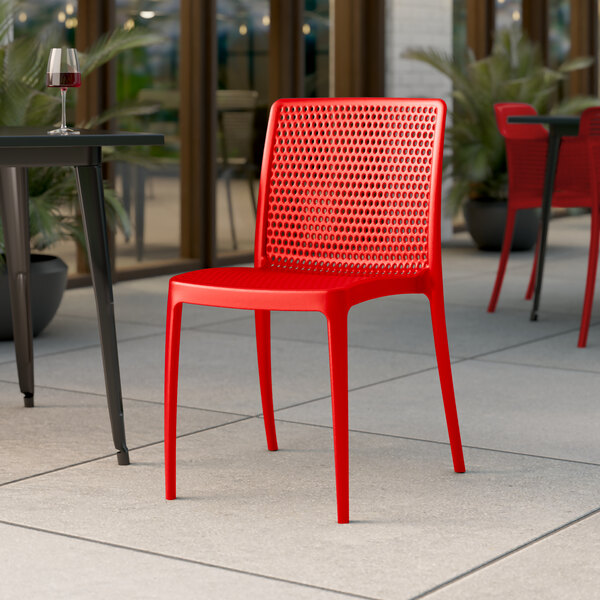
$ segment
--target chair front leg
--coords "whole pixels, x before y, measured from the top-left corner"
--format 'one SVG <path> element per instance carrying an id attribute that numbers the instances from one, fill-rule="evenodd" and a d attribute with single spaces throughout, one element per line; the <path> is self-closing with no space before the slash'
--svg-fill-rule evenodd
<path id="1" fill-rule="evenodd" d="M 348 348 L 347 325 L 347 310 L 339 309 L 327 314 L 332 400 L 334 449 L 336 482 L 338 523 L 349 523 L 349 448 L 348 415 Z"/>
<path id="2" fill-rule="evenodd" d="M 488 312 L 494 312 L 497 304 L 504 277 L 513 239 L 516 215 L 516 211 L 509 206 L 507 212 L 507 216 L 502 246 L 501 255 L 498 267 L 495 283 L 488 307 Z"/>
<path id="3" fill-rule="evenodd" d="M 177 419 L 177 397 L 180 339 L 182 312 L 182 303 L 174 303 L 169 293 L 167 312 L 165 359 L 165 395 L 164 418 L 165 456 L 166 500 L 176 499 L 176 441 Z"/>

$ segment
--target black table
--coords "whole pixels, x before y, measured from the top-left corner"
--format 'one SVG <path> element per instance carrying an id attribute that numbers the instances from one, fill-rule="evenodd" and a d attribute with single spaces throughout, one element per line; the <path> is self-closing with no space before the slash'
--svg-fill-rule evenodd
<path id="1" fill-rule="evenodd" d="M 535 290 L 530 320 L 537 320 L 540 297 L 549 222 L 554 184 L 559 155 L 561 140 L 563 136 L 574 136 L 578 135 L 580 117 L 572 116 L 549 116 L 533 115 L 531 116 L 509 116 L 506 122 L 513 123 L 540 124 L 549 126 L 548 154 L 547 158 L 542 203 L 539 251 L 535 281 Z"/>
<path id="2" fill-rule="evenodd" d="M 80 135 L 67 136 L 47 135 L 44 128 L 0 128 L 0 214 L 3 224 L 16 357 L 20 390 L 25 396 L 25 406 L 32 407 L 34 394 L 32 326 L 29 283 L 30 260 L 27 168 L 39 166 L 74 166 L 80 205 L 96 303 L 110 422 L 119 465 L 129 464 L 129 456 L 126 444 L 114 314 L 111 271 L 108 251 L 101 165 L 101 146 L 154 145 L 165 143 L 161 134 L 90 131 L 82 130 Z"/>

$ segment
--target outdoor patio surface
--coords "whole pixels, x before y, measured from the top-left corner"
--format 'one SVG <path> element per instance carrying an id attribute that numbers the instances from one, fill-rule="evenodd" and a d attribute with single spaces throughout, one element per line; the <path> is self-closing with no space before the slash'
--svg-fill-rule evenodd
<path id="1" fill-rule="evenodd" d="M 600 581 L 600 310 L 595 310 L 586 350 L 576 347 L 587 265 L 589 216 L 552 220 L 539 322 L 529 322 L 530 303 L 523 300 L 533 252 L 512 254 L 496 314 L 486 313 L 499 255 L 477 251 L 462 233 L 446 244 L 443 252 L 448 331 L 467 473 L 453 473 L 438 379 L 427 300 L 417 296 L 390 297 L 357 306 L 350 311 L 349 338 L 351 524 L 337 525 L 336 514 L 326 325 L 321 314 L 279 313 L 273 316 L 273 381 L 280 452 L 267 452 L 262 419 L 251 313 L 186 306 L 183 319 L 178 452 L 178 500 L 164 500 L 163 432 L 163 362 L 167 277 L 119 283 L 114 287 L 126 427 L 132 465 L 118 467 L 110 434 L 92 290 L 68 290 L 55 320 L 35 342 L 36 408 L 25 410 L 19 390 L 12 342 L 0 342 L 0 599 L 176 598 L 281 600 L 355 598 L 501 599 L 598 598 Z"/>

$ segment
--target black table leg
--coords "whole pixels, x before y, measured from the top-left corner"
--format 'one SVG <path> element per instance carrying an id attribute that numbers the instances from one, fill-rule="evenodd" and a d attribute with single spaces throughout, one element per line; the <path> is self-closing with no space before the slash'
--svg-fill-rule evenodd
<path id="1" fill-rule="evenodd" d="M 129 456 L 126 444 L 123 411 L 121 386 L 115 324 L 112 285 L 106 230 L 106 222 L 101 169 L 100 165 L 76 167 L 77 184 L 92 278 L 96 301 L 108 404 L 111 426 L 119 465 L 129 465 Z"/>
<path id="2" fill-rule="evenodd" d="M 548 150 L 542 204 L 540 228 L 540 240 L 535 282 L 535 289 L 533 303 L 530 320 L 535 321 L 538 317 L 538 311 L 540 299 L 545 255 L 547 240 L 548 226 L 549 222 L 556 169 L 558 162 L 561 139 L 561 135 L 550 131 Z"/>
<path id="3" fill-rule="evenodd" d="M 1 189 L 0 208 L 3 226 L 13 327 L 13 333 L 20 390 L 24 395 L 24 405 L 29 408 L 34 406 L 33 337 L 30 296 L 30 258 L 29 235 L 29 216 L 27 174 L 27 169 L 20 167 L 0 167 L 0 181 Z"/>
<path id="4" fill-rule="evenodd" d="M 137 261 L 142 261 L 143 257 L 144 243 L 144 223 L 145 201 L 145 183 L 147 176 L 146 168 L 138 165 L 134 167 L 135 177 L 135 235 L 136 255 Z"/>

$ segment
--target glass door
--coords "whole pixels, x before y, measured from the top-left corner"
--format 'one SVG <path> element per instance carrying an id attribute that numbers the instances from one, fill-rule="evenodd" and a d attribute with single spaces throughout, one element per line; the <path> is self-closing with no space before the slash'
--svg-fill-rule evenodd
<path id="1" fill-rule="evenodd" d="M 330 93 L 330 0 L 305 0 L 304 9 L 304 16 L 302 28 L 305 50 L 304 91 L 306 97 L 328 97 Z"/>
<path id="2" fill-rule="evenodd" d="M 216 260 L 252 255 L 253 251 L 258 181 L 269 106 L 269 46 L 270 4 L 268 0 L 217 0 L 217 57 L 218 62 L 216 102 L 217 108 L 217 173 L 216 196 Z"/>
<path id="3" fill-rule="evenodd" d="M 180 99 L 179 88 L 179 49 L 180 29 L 179 0 L 116 0 L 116 26 L 129 30 L 135 29 L 158 34 L 163 40 L 159 43 L 121 53 L 116 62 L 116 85 L 117 105 L 124 106 L 135 103 L 145 107 L 146 115 L 131 117 L 121 116 L 116 124 L 118 129 L 162 133 L 165 137 L 165 145 L 161 147 L 139 148 L 129 152 L 131 160 L 115 162 L 115 188 L 131 221 L 130 235 L 118 234 L 116 240 L 116 265 L 118 270 L 176 261 L 180 255 L 180 216 L 181 212 L 179 114 Z"/>

